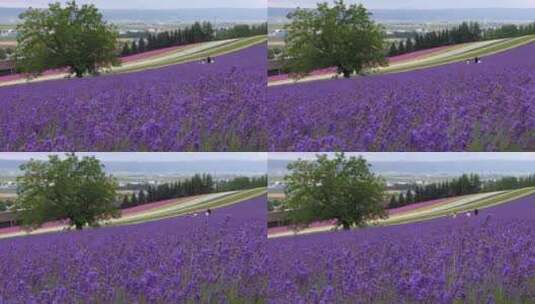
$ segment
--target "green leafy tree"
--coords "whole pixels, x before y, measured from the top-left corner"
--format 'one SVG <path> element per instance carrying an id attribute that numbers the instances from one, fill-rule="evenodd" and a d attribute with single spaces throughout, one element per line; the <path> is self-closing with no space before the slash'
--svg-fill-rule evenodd
<path id="1" fill-rule="evenodd" d="M 47 221 L 61 219 L 68 219 L 71 225 L 81 230 L 85 225 L 98 226 L 99 221 L 118 216 L 117 201 L 117 185 L 115 180 L 106 174 L 100 161 L 93 157 L 86 157 L 79 159 L 75 154 L 67 154 L 64 160 L 55 155 L 49 157 L 48 161 L 31 160 L 19 167 L 24 174 L 18 178 L 18 197 L 15 203 L 16 209 L 21 210 L 21 218 L 23 225 L 32 228 L 37 228 Z"/>
<path id="2" fill-rule="evenodd" d="M 63 8 L 59 2 L 50 4 L 48 9 L 38 9 L 30 8 L 20 15 L 21 22 L 17 27 L 18 33 L 16 55 L 16 65 L 18 70 L 31 76 L 36 76 L 48 69 L 69 67 L 71 73 L 81 78 L 86 74 L 97 74 L 103 68 L 119 65 L 118 54 L 116 50 L 118 33 L 115 28 L 103 20 L 103 16 L 94 5 L 84 5 L 80 7 L 73 1 L 69 1 Z"/>
<path id="3" fill-rule="evenodd" d="M 285 177 L 286 189 L 286 204 L 290 210 L 289 217 L 294 224 L 304 226 L 316 221 L 336 219 L 338 225 L 347 230 L 352 226 L 364 226 L 368 221 L 386 217 L 386 213 L 384 209 L 385 189 L 384 181 L 371 172 L 370 166 L 365 159 L 353 157 L 348 158 L 342 153 L 337 153 L 334 158 L 330 159 L 325 155 L 318 155 L 315 161 L 299 160 L 288 165 L 290 174 Z"/>
<path id="4" fill-rule="evenodd" d="M 331 8 L 327 3 L 319 3 L 316 10 L 304 9 L 298 9 L 289 15 L 291 22 L 286 27 L 287 32 L 286 45 L 287 69 L 298 76 L 303 76 L 316 69 L 335 66 L 345 77 L 349 77 L 353 73 L 361 73 L 364 69 L 387 65 L 385 53 L 385 33 L 382 27 L 378 25 L 370 18 L 370 14 L 364 6 L 352 4 L 348 6 L 341 0 L 336 0 Z"/>

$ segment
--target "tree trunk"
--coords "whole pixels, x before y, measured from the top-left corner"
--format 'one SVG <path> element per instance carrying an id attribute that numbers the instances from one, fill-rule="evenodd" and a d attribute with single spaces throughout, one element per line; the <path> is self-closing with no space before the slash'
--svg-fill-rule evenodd
<path id="1" fill-rule="evenodd" d="M 343 72 L 344 78 L 350 78 L 351 74 L 351 71 L 346 69 L 343 69 Z"/>
<path id="2" fill-rule="evenodd" d="M 76 231 L 77 230 L 82 230 L 84 225 L 84 223 L 79 221 L 73 220 L 71 220 L 71 223 L 74 223 Z"/>
<path id="3" fill-rule="evenodd" d="M 83 76 L 83 71 L 80 69 L 76 67 L 72 67 L 71 69 L 72 73 L 73 71 L 75 75 L 77 78 L 82 78 Z"/>
<path id="4" fill-rule="evenodd" d="M 348 231 L 346 230 L 350 230 L 350 223 L 345 221 L 342 221 L 343 230 Z"/>

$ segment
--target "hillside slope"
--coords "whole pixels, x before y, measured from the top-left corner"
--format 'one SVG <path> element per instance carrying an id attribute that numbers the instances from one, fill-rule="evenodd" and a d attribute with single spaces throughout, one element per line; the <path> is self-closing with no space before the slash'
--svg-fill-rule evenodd
<path id="1" fill-rule="evenodd" d="M 480 210 L 482 214 L 487 213 L 484 209 L 495 207 L 503 204 L 505 206 L 510 203 L 514 203 L 518 200 L 535 195 L 535 188 L 526 188 L 524 189 L 476 194 L 457 197 L 417 204 L 401 208 L 389 210 L 389 217 L 384 220 L 380 220 L 369 224 L 372 226 L 385 226 L 407 224 L 432 220 L 435 219 L 451 217 L 454 213 L 457 217 L 466 217 L 465 212 L 471 212 L 475 209 Z M 268 237 L 273 238 L 330 231 L 335 229 L 334 222 L 323 222 L 315 223 L 308 228 L 298 231 L 294 231 L 289 227 L 279 227 L 268 229 Z"/>
<path id="2" fill-rule="evenodd" d="M 201 60 L 209 56 L 216 57 L 239 51 L 252 46 L 262 43 L 267 39 L 263 36 L 255 36 L 255 37 L 206 42 L 151 51 L 121 58 L 122 66 L 114 67 L 106 71 L 102 71 L 106 74 L 126 73 L 158 68 Z M 28 80 L 23 75 L 19 74 L 4 76 L 0 77 L 0 87 L 20 84 L 67 78 L 69 75 L 63 70 L 51 70 L 46 72 L 41 76 Z"/>
<path id="3" fill-rule="evenodd" d="M 121 217 L 102 222 L 101 225 L 106 226 L 114 226 L 132 224 L 137 224 L 180 216 L 203 216 L 205 210 L 209 208 L 214 210 L 214 213 L 218 213 L 217 209 L 230 206 L 259 197 L 265 196 L 265 188 L 217 193 L 182 198 L 163 201 L 121 210 Z M 22 227 L 18 226 L 0 229 L 0 239 L 22 236 L 64 231 L 69 229 L 65 222 L 59 221 L 45 223 L 42 228 L 29 232 L 25 231 Z"/>
<path id="4" fill-rule="evenodd" d="M 385 67 L 381 67 L 368 72 L 371 74 L 384 74 L 405 72 L 433 67 L 453 63 L 471 60 L 475 57 L 485 57 L 502 52 L 531 43 L 535 42 L 535 35 L 519 37 L 476 42 L 436 48 L 407 54 L 389 58 L 390 64 Z M 269 86 L 273 86 L 289 84 L 300 82 L 305 82 L 329 79 L 336 77 L 335 69 L 324 69 L 313 72 L 310 75 L 300 79 L 292 79 L 285 75 L 275 76 L 269 77 Z"/>

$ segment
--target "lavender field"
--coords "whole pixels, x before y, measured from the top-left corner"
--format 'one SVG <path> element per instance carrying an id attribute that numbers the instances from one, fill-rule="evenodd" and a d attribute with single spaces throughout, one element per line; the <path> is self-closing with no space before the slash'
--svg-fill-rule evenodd
<path id="1" fill-rule="evenodd" d="M 267 280 L 266 265 L 266 218 L 265 214 L 266 198 L 262 196 L 233 206 L 214 210 L 213 216 L 182 217 L 135 225 L 91 230 L 80 232 L 68 232 L 3 240 L 0 240 L 0 303 L 258 303 L 265 299 L 265 287 Z"/>
<path id="2" fill-rule="evenodd" d="M 479 216 L 436 219 L 432 221 L 356 231 L 327 233 L 270 240 L 267 245 L 270 256 L 270 283 L 268 292 L 271 303 L 499 303 L 532 303 L 535 298 L 535 211 L 535 196 L 532 195 L 503 205 L 481 210 Z"/>
<path id="3" fill-rule="evenodd" d="M 370 76 L 358 79 L 340 79 L 270 87 L 268 91 L 269 125 L 269 147 L 270 151 L 436 151 L 515 151 L 535 149 L 535 44 L 531 44 L 484 58 L 481 64 L 456 63 L 427 69 L 395 74 Z"/>
<path id="4" fill-rule="evenodd" d="M 196 62 L 126 74 L 102 76 L 94 78 L 51 81 L 0 88 L 0 151 L 226 151 L 265 151 L 267 144 L 267 132 L 265 125 L 266 46 L 262 44 L 233 53 L 217 57 L 215 64 L 203 64 Z"/>

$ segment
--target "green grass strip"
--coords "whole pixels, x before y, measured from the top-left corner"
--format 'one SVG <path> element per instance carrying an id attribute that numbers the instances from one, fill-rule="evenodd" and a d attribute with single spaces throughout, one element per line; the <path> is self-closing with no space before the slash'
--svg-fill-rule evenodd
<path id="1" fill-rule="evenodd" d="M 209 56 L 215 57 L 239 51 L 241 50 L 267 41 L 266 36 L 255 36 L 253 37 L 245 38 L 234 41 L 210 48 L 211 49 L 202 50 L 180 57 L 160 61 L 156 63 L 148 63 L 145 65 L 139 65 L 132 67 L 127 67 L 123 68 L 119 67 L 111 71 L 111 74 L 117 74 L 134 72 L 144 70 L 159 68 L 176 64 L 180 64 L 200 60 Z"/>
<path id="2" fill-rule="evenodd" d="M 122 221 L 114 223 L 110 223 L 108 226 L 126 225 L 154 221 L 188 214 L 203 211 L 209 208 L 214 209 L 220 208 L 232 205 L 264 195 L 268 192 L 266 188 L 254 188 L 256 189 L 245 190 L 234 193 L 203 202 L 190 207 L 182 208 L 184 209 L 174 210 L 166 213 L 155 215 L 149 215 L 146 217 Z"/>
<path id="3" fill-rule="evenodd" d="M 394 67 L 390 68 L 388 67 L 384 69 L 376 71 L 374 74 L 384 74 L 405 72 L 410 71 L 433 67 L 450 63 L 463 61 L 477 57 L 487 56 L 509 50 L 535 41 L 535 35 L 524 36 L 495 42 L 481 47 L 448 57 L 421 63 L 416 62 L 412 65 L 398 68 Z"/>
<path id="4" fill-rule="evenodd" d="M 424 221 L 444 216 L 447 216 L 454 212 L 459 213 L 470 211 L 474 209 L 484 209 L 506 203 L 528 196 L 535 193 L 535 188 L 531 187 L 529 188 L 525 188 L 514 190 L 504 193 L 489 197 L 480 199 L 461 206 L 457 206 L 450 208 L 441 210 L 429 215 L 416 215 L 412 218 L 398 220 L 386 221 L 375 226 L 384 226 L 404 224 L 416 222 Z"/>

